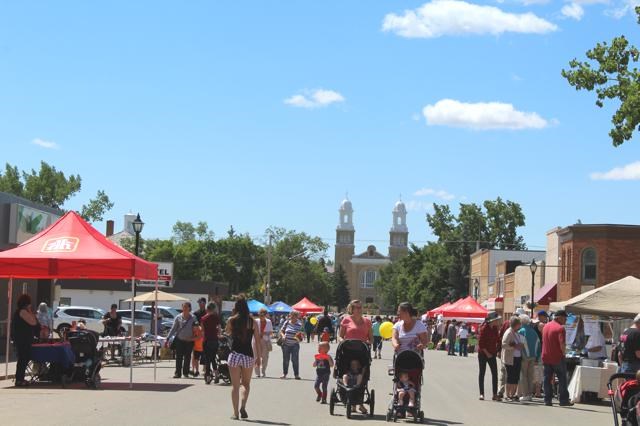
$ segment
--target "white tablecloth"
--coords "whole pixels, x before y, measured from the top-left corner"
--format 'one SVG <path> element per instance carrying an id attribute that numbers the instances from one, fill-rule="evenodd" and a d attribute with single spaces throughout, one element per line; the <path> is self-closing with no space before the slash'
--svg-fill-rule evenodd
<path id="1" fill-rule="evenodd" d="M 617 370 L 617 364 L 613 363 L 607 363 L 603 368 L 595 367 L 577 366 L 575 370 L 568 386 L 569 395 L 571 402 L 581 402 L 582 392 L 597 392 L 599 398 L 603 399 L 608 398 L 607 389 L 607 383 L 611 375 L 615 374 Z"/>

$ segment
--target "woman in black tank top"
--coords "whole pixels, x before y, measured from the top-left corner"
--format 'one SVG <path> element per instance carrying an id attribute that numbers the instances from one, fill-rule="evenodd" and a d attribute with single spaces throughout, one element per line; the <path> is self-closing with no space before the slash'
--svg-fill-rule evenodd
<path id="1" fill-rule="evenodd" d="M 248 417 L 246 410 L 246 405 L 250 390 L 250 384 L 254 365 L 260 366 L 260 347 L 258 346 L 255 355 L 252 346 L 252 338 L 259 339 L 258 329 L 255 325 L 255 321 L 250 314 L 246 299 L 241 294 L 235 304 L 233 316 L 229 318 L 226 328 L 227 334 L 231 335 L 232 340 L 231 353 L 228 359 L 228 364 L 230 372 L 232 387 L 232 396 L 233 414 L 232 419 L 237 420 L 241 416 L 243 419 Z M 242 399 L 240 402 L 240 388 L 241 384 L 244 388 Z"/>

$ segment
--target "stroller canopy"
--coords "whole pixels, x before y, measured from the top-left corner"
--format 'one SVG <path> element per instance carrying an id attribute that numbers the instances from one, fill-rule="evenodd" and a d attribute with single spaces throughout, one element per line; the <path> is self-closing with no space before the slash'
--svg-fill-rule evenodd
<path id="1" fill-rule="evenodd" d="M 343 340 L 339 345 L 336 351 L 336 367 L 338 374 L 342 375 L 348 372 L 352 360 L 357 359 L 363 369 L 370 366 L 370 351 L 368 346 L 363 342 L 359 340 Z"/>

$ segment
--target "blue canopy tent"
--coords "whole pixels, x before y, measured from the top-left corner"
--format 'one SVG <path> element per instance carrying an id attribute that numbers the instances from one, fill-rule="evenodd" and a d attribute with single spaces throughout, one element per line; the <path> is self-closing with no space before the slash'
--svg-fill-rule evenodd
<path id="1" fill-rule="evenodd" d="M 254 299 L 252 299 L 247 302 L 249 309 L 250 313 L 258 313 L 260 309 L 264 308 L 270 313 L 273 311 L 268 306 Z"/>
<path id="2" fill-rule="evenodd" d="M 272 312 L 275 313 L 290 313 L 292 310 L 291 306 L 290 306 L 285 303 L 281 301 L 277 301 L 269 306 Z"/>

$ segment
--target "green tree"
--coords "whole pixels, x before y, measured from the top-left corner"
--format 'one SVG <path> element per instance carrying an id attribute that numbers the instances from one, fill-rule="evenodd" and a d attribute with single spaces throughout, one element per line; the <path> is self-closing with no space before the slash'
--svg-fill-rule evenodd
<path id="1" fill-rule="evenodd" d="M 575 58 L 569 63 L 570 70 L 562 70 L 562 76 L 568 80 L 569 84 L 580 90 L 596 91 L 597 96 L 596 105 L 602 108 L 606 99 L 617 100 L 621 103 L 612 118 L 613 128 L 608 132 L 614 146 L 618 146 L 631 139 L 633 134 L 636 129 L 640 130 L 640 71 L 634 65 L 640 59 L 640 51 L 634 46 L 622 35 L 613 39 L 609 44 L 605 42 L 599 43 L 593 48 L 587 51 L 586 55 L 589 61 L 579 61 Z M 636 6 L 635 10 L 638 16 L 638 22 L 640 25 L 640 6 Z"/>
<path id="2" fill-rule="evenodd" d="M 380 277 L 375 284 L 387 307 L 392 309 L 403 301 L 410 301 L 421 310 L 432 308 L 449 299 L 455 299 L 468 293 L 470 256 L 477 248 L 526 249 L 523 239 L 517 232 L 518 228 L 525 225 L 525 217 L 519 204 L 498 198 L 494 200 L 487 200 L 481 206 L 473 203 L 460 204 L 458 214 L 454 214 L 449 206 L 434 204 L 434 212 L 427 215 L 427 221 L 437 239 L 423 247 L 412 245 L 407 256 L 381 270 Z"/>
<path id="3" fill-rule="evenodd" d="M 58 209 L 63 209 L 64 204 L 81 190 L 81 179 L 79 175 L 65 176 L 64 172 L 58 170 L 42 160 L 39 170 L 24 171 L 20 172 L 17 167 L 6 164 L 4 173 L 0 175 L 0 191 L 8 192 L 46 206 Z M 81 216 L 87 221 L 101 221 L 105 213 L 112 208 L 113 204 L 104 191 L 99 190 L 96 197 L 80 208 Z"/>
<path id="4" fill-rule="evenodd" d="M 340 264 L 334 272 L 332 279 L 332 304 L 336 306 L 340 312 L 347 306 L 350 301 L 350 295 L 347 277 L 345 271 Z"/>

